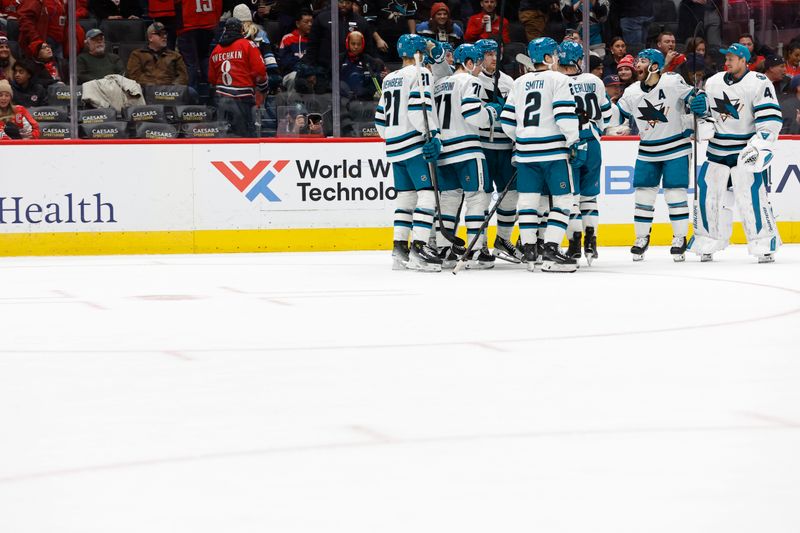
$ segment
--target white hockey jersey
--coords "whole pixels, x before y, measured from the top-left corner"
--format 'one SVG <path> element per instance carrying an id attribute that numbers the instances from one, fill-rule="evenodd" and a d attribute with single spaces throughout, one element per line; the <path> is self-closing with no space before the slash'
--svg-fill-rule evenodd
<path id="1" fill-rule="evenodd" d="M 399 162 L 422 154 L 422 147 L 425 142 L 425 117 L 431 132 L 438 132 L 438 122 L 432 108 L 430 81 L 431 75 L 426 69 L 422 69 L 421 75 L 423 87 L 421 92 L 418 86 L 419 74 L 415 65 L 410 65 L 389 74 L 385 77 L 382 86 L 382 96 L 375 114 L 375 122 L 379 135 L 386 140 L 387 159 L 391 162 Z"/>
<path id="2" fill-rule="evenodd" d="M 480 132 L 481 144 L 484 150 L 511 150 L 513 146 L 512 142 L 505 133 L 498 120 L 494 126 L 494 132 L 492 136 L 492 130 L 488 128 L 481 128 Z M 480 97 L 483 102 L 492 102 L 496 101 L 494 94 L 494 84 L 495 80 L 494 75 L 489 75 L 482 71 L 477 77 L 480 83 L 482 88 Z M 501 71 L 498 83 L 498 89 L 499 95 L 504 101 L 513 87 L 513 78 Z"/>
<path id="3" fill-rule="evenodd" d="M 570 78 L 559 72 L 547 70 L 528 73 L 515 80 L 502 113 L 500 122 L 506 134 L 516 142 L 513 161 L 526 163 L 564 159 L 568 159 L 569 149 L 579 138 L 579 129 L 578 118 L 575 112 L 576 104 L 572 93 Z"/>
<path id="4" fill-rule="evenodd" d="M 605 128 L 610 125 L 612 114 L 612 106 L 601 79 L 590 73 L 582 73 L 570 77 L 572 81 L 572 88 L 576 104 L 576 113 L 579 119 L 581 130 L 587 130 L 599 142 Z"/>
<path id="5" fill-rule="evenodd" d="M 458 72 L 451 76 L 443 78 L 435 83 L 434 90 L 435 107 L 441 132 L 440 138 L 443 145 L 438 161 L 438 166 L 474 159 L 484 159 L 478 129 L 491 127 L 494 123 L 492 111 L 484 107 L 480 99 L 481 86 L 477 77 L 465 72 Z"/>
<path id="6" fill-rule="evenodd" d="M 708 144 L 707 155 L 710 160 L 719 162 L 727 156 L 737 156 L 756 132 L 765 132 L 777 136 L 782 126 L 782 116 L 772 83 L 762 74 L 749 71 L 739 80 L 734 82 L 727 73 L 721 72 L 708 79 L 705 86 L 705 90 L 711 114 L 715 124 L 715 134 Z"/>
<path id="7" fill-rule="evenodd" d="M 691 128 L 687 129 L 688 108 L 686 103 L 692 90 L 679 74 L 665 71 L 661 76 L 657 84 L 648 90 L 640 81 L 629 86 L 617 102 L 624 121 L 635 120 L 641 139 L 637 158 L 643 161 L 665 161 L 688 155 L 691 151 Z"/>

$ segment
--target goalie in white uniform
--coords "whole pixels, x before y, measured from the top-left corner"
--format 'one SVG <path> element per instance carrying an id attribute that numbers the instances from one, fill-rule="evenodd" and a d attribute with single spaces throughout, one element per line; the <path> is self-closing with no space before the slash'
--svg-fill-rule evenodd
<path id="1" fill-rule="evenodd" d="M 559 46 L 559 70 L 571 78 L 577 113 L 580 124 L 580 139 L 586 142 L 586 158 L 582 166 L 572 167 L 576 189 L 575 202 L 567 231 L 569 246 L 567 255 L 577 260 L 581 257 L 581 232 L 585 233 L 583 240 L 585 256 L 589 264 L 598 257 L 596 240 L 596 236 L 599 214 L 597 197 L 600 193 L 600 177 L 602 162 L 600 139 L 604 130 L 611 120 L 612 108 L 603 83 L 596 75 L 582 72 L 580 66 L 584 56 L 582 44 L 570 41 L 563 41 Z"/>
<path id="2" fill-rule="evenodd" d="M 453 230 L 463 194 L 465 206 L 465 220 L 468 238 L 478 238 L 473 257 L 468 258 L 467 268 L 490 268 L 494 266 L 494 258 L 485 246 L 485 235 L 478 235 L 488 209 L 491 184 L 484 155 L 481 147 L 480 128 L 492 128 L 497 121 L 501 106 L 498 102 L 483 104 L 480 99 L 481 85 L 476 75 L 480 71 L 483 59 L 483 49 L 473 44 L 463 44 L 456 48 L 453 54 L 456 71 L 451 75 L 437 80 L 434 86 L 435 109 L 441 131 L 442 150 L 438 158 L 438 183 L 440 191 L 441 215 L 444 226 Z M 436 235 L 439 255 L 444 261 L 445 267 L 454 266 L 457 259 L 449 244 L 440 233 Z"/>
<path id="3" fill-rule="evenodd" d="M 435 162 L 441 149 L 436 118 L 430 111 L 432 107 L 430 76 L 426 69 L 421 76 L 414 58 L 416 54 L 428 54 L 429 46 L 423 38 L 417 35 L 405 34 L 398 39 L 398 52 L 403 61 L 403 68 L 391 73 L 384 78 L 380 103 L 376 108 L 375 121 L 378 132 L 386 141 L 387 158 L 391 162 L 397 194 L 394 224 L 394 237 L 393 256 L 395 269 L 407 268 L 424 271 L 441 271 L 442 263 L 436 252 L 427 245 L 434 221 L 435 198 L 427 162 Z M 424 115 L 426 111 L 432 138 L 426 141 Z M 413 237 L 410 249 L 408 242 L 409 233 Z M 423 87 L 418 83 L 421 77 Z"/>
<path id="4" fill-rule="evenodd" d="M 631 251 L 634 261 L 641 261 L 649 247 L 651 232 L 659 186 L 663 185 L 665 198 L 673 231 L 673 239 L 670 251 L 675 261 L 684 261 L 686 252 L 689 214 L 687 191 L 689 184 L 689 156 L 691 152 L 691 114 L 687 106 L 692 99 L 693 88 L 686 83 L 680 75 L 672 72 L 660 72 L 664 65 L 664 55 L 656 49 L 645 49 L 638 54 L 635 64 L 638 82 L 629 86 L 617 103 L 624 120 L 635 121 L 641 137 L 634 172 L 635 203 L 634 220 L 636 239 Z"/>
<path id="5" fill-rule="evenodd" d="M 692 110 L 704 118 L 698 128 L 702 140 L 708 139 L 707 160 L 703 165 L 698 176 L 698 201 L 695 206 L 694 221 L 695 235 L 689 244 L 689 250 L 701 256 L 701 261 L 711 261 L 713 253 L 727 247 L 732 231 L 732 207 L 735 202 L 739 211 L 747 240 L 749 253 L 757 257 L 759 263 L 772 262 L 781 240 L 766 192 L 775 141 L 782 126 L 781 110 L 777 102 L 773 84 L 764 75 L 748 70 L 749 49 L 737 43 L 722 51 L 726 56 L 727 72 L 721 72 L 706 80 L 704 99 L 693 102 Z"/>

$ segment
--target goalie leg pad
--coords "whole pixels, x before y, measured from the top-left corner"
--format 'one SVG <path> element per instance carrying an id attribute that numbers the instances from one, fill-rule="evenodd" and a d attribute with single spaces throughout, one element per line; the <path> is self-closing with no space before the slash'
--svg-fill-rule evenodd
<path id="1" fill-rule="evenodd" d="M 702 166 L 697 177 L 698 199 L 694 206 L 693 224 L 695 236 L 691 239 L 688 248 L 691 252 L 701 255 L 711 254 L 725 248 L 728 244 L 732 231 L 732 195 L 727 189 L 730 170 L 727 166 L 710 161 L 706 161 Z"/>
<path id="2" fill-rule="evenodd" d="M 417 191 L 417 204 L 413 216 L 412 239 L 415 241 L 420 241 L 428 243 L 434 221 L 435 199 L 434 191 L 431 189 Z"/>
<path id="3" fill-rule="evenodd" d="M 655 203 L 658 192 L 658 187 L 639 187 L 635 189 L 635 200 L 634 223 L 636 236 L 642 238 L 647 237 L 650 233 L 655 211 Z"/>
<path id="4" fill-rule="evenodd" d="M 767 197 L 765 182 L 768 178 L 768 170 L 760 172 L 750 172 L 737 166 L 730 170 L 736 204 L 739 211 L 747 240 L 749 254 L 756 256 L 761 256 L 775 252 L 782 243 L 777 228 L 771 206 Z"/>
<path id="5" fill-rule="evenodd" d="M 440 202 L 442 222 L 443 226 L 452 232 L 455 232 L 458 217 L 458 213 L 461 203 L 463 192 L 460 188 L 455 190 L 440 191 Z M 436 243 L 437 247 L 445 247 L 450 245 L 449 241 L 444 237 L 438 229 L 437 223 L 436 238 Z"/>
<path id="6" fill-rule="evenodd" d="M 665 189 L 664 194 L 668 207 L 669 217 L 673 230 L 673 237 L 685 237 L 688 232 L 688 226 L 689 212 L 687 194 L 686 190 L 681 188 Z"/>
<path id="7" fill-rule="evenodd" d="M 540 216 L 539 207 L 541 198 L 541 194 L 537 193 L 526 193 L 520 192 L 518 200 L 519 223 L 521 240 L 523 244 L 535 244 L 537 239 L 537 234 L 540 224 Z"/>
<path id="8" fill-rule="evenodd" d="M 412 229 L 413 217 L 413 212 L 417 202 L 417 195 L 416 191 L 398 191 L 395 206 L 396 204 L 394 219 L 394 231 L 393 240 L 407 242 Z"/>

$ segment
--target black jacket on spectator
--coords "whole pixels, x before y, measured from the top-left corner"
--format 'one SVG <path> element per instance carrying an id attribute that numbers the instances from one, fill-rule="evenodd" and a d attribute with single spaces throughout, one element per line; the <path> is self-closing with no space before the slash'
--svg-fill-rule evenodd
<path id="1" fill-rule="evenodd" d="M 111 16 L 120 16 L 126 19 L 131 16 L 142 17 L 142 12 L 138 0 L 120 0 L 117 5 L 111 0 L 89 0 L 88 8 L 95 15 L 98 20 L 106 19 Z"/>
<path id="2" fill-rule="evenodd" d="M 800 134 L 800 123 L 797 119 L 797 114 L 800 109 L 800 98 L 795 97 L 784 100 L 781 105 L 783 118 L 783 126 L 780 133 L 793 135 Z"/>
<path id="3" fill-rule="evenodd" d="M 19 85 L 13 80 L 11 80 L 11 85 L 13 89 L 13 103 L 27 108 L 47 105 L 47 92 L 39 83 L 35 83 L 32 79 L 28 84 L 28 86 L 24 88 Z"/>
<path id="4" fill-rule="evenodd" d="M 648 17 L 654 15 L 654 5 L 653 0 L 617 0 L 612 2 L 620 18 L 635 17 Z"/>
<path id="5" fill-rule="evenodd" d="M 776 82 L 772 82 L 776 93 L 776 98 L 781 102 L 789 97 L 787 96 L 792 96 L 790 89 L 791 77 L 784 75 L 782 79 Z"/>
<path id="6" fill-rule="evenodd" d="M 320 67 L 329 74 L 331 70 L 331 12 L 327 8 L 315 16 L 309 37 L 308 50 L 301 62 Z M 368 53 L 373 45 L 372 31 L 363 17 L 352 12 L 343 15 L 340 12 L 339 23 L 339 42 L 343 44 L 339 48 L 343 50 L 346 35 L 352 29 L 356 29 L 364 35 Z"/>
<path id="7" fill-rule="evenodd" d="M 685 43 L 687 39 L 693 37 L 696 29 L 699 23 L 704 21 L 705 13 L 706 10 L 714 10 L 715 7 L 720 8 L 718 0 L 706 0 L 706 4 L 699 4 L 691 0 L 682 0 L 679 6 L 678 13 L 678 28 L 676 36 L 677 43 Z M 705 33 L 704 28 L 700 28 L 697 35 L 705 37 Z"/>

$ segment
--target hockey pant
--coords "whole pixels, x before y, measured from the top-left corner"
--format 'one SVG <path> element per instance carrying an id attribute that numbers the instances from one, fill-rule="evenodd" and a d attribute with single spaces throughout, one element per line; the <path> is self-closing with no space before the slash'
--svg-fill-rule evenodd
<path id="1" fill-rule="evenodd" d="M 703 164 L 698 179 L 698 201 L 693 213 L 695 234 L 687 249 L 699 255 L 710 254 L 723 249 L 728 245 L 732 232 L 733 208 L 734 202 L 739 212 L 748 243 L 748 253 L 758 256 L 774 252 L 782 244 L 767 195 L 765 182 L 768 178 L 769 169 L 755 173 L 746 171 L 737 166 L 729 169 L 727 166 L 708 161 Z M 733 188 L 732 193 L 727 187 L 729 175 Z"/>

